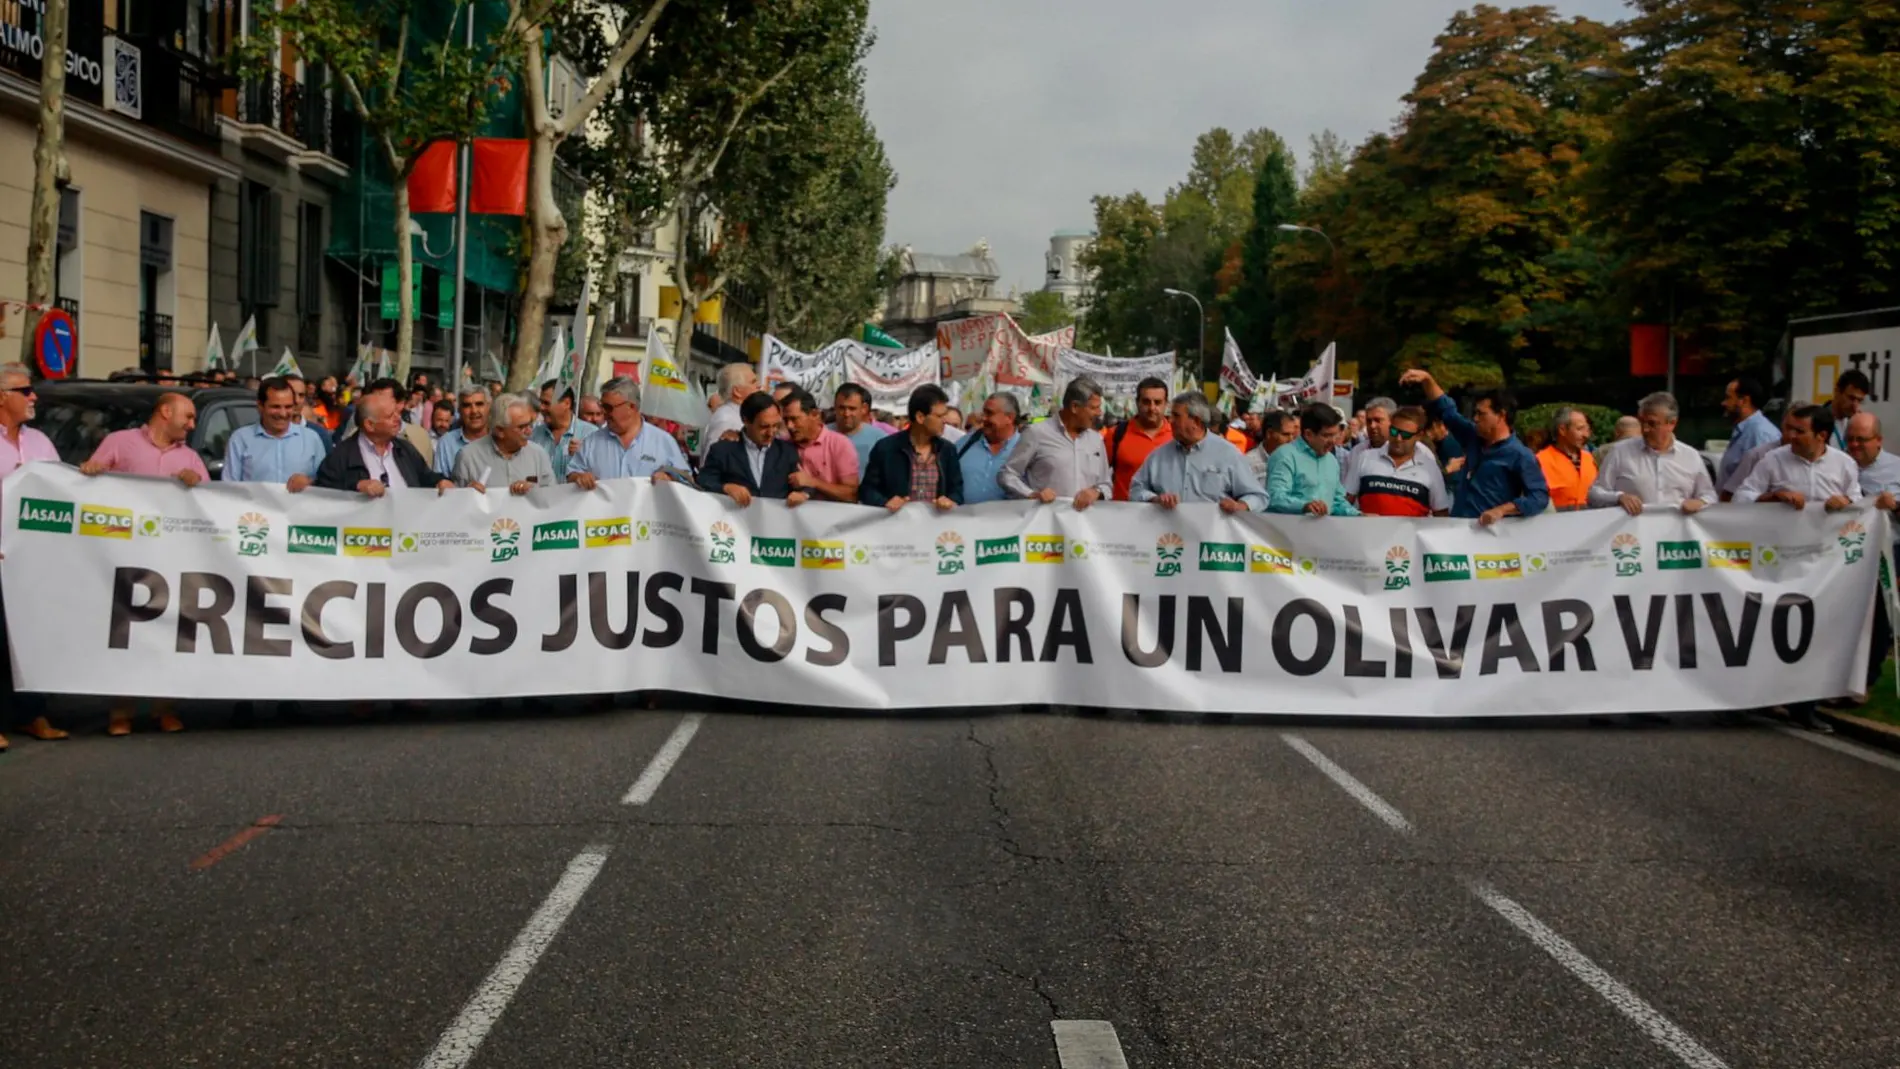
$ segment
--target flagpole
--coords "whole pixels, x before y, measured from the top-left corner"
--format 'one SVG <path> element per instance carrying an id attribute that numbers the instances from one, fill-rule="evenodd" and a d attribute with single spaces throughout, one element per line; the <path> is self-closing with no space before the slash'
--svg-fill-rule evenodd
<path id="1" fill-rule="evenodd" d="M 462 380 L 465 301 L 468 205 L 472 143 L 464 140 L 459 149 L 459 175 L 456 220 L 456 276 L 453 306 L 454 323 L 451 341 L 451 366 L 448 381 L 452 390 L 460 392 Z M 473 53 L 475 8 L 472 2 L 466 5 L 465 47 Z"/>

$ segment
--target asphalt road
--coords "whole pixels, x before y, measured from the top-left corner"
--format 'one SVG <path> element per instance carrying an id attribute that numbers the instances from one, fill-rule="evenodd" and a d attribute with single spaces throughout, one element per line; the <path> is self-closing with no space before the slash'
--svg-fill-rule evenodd
<path id="1" fill-rule="evenodd" d="M 220 711 L 186 709 L 188 733 L 16 744 L 0 761 L 0 1066 L 728 1067 L 732 1066 L 1165 1067 L 1898 1066 L 1900 1054 L 1900 761 L 1831 750 L 1761 724 L 1723 727 L 1697 717 L 1657 726 L 1157 722 L 1033 713 L 953 719 L 627 711 L 224 727 Z"/>

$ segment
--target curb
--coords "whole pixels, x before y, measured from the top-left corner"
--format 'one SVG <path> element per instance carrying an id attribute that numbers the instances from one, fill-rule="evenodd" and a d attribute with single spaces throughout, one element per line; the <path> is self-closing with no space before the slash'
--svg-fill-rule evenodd
<path id="1" fill-rule="evenodd" d="M 1856 740 L 1890 751 L 1900 753 L 1900 727 L 1895 726 L 1846 713 L 1822 710 L 1819 715 L 1835 725 L 1840 732 Z"/>

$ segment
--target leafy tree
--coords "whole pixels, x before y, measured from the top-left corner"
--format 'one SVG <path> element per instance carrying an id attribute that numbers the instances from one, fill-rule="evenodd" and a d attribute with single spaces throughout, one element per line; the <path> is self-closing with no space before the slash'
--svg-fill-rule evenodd
<path id="1" fill-rule="evenodd" d="M 1310 148 L 1308 165 L 1302 177 L 1302 195 L 1312 194 L 1344 180 L 1349 165 L 1350 149 L 1335 131 L 1327 129 L 1309 139 Z"/>
<path id="2" fill-rule="evenodd" d="M 1123 196 L 1098 195 L 1093 200 L 1097 238 L 1080 257 L 1081 265 L 1095 275 L 1094 292 L 1079 332 L 1082 346 L 1090 351 L 1105 352 L 1118 348 L 1126 352 L 1149 351 L 1164 336 L 1149 261 L 1150 251 L 1163 230 L 1160 209 L 1137 191 Z"/>
<path id="3" fill-rule="evenodd" d="M 1251 364 L 1275 373 L 1285 370 L 1278 354 L 1276 331 L 1280 310 L 1273 279 L 1276 250 L 1286 236 L 1277 227 L 1297 221 L 1298 208 L 1293 161 L 1284 149 L 1276 148 L 1266 157 L 1254 181 L 1250 224 L 1239 250 L 1237 279 L 1221 300 L 1226 326 Z"/>
<path id="4" fill-rule="evenodd" d="M 1075 314 L 1061 293 L 1050 291 L 1033 291 L 1020 296 L 1019 309 L 1013 318 L 1026 333 L 1033 335 L 1049 333 L 1068 326 L 1076 322 Z"/>

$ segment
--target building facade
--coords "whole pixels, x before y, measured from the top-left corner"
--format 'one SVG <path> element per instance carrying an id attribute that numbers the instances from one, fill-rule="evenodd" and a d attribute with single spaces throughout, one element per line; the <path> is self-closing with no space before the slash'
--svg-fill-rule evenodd
<path id="1" fill-rule="evenodd" d="M 1016 312 L 1016 302 L 995 292 L 1000 272 L 986 241 L 979 241 L 969 252 L 958 255 L 920 254 L 907 245 L 899 251 L 899 276 L 887 294 L 879 326 L 906 346 L 915 346 L 936 339 L 937 324 L 949 320 Z"/>
<path id="2" fill-rule="evenodd" d="M 1052 236 L 1049 250 L 1045 257 L 1046 271 L 1044 291 L 1060 294 L 1068 306 L 1079 317 L 1087 308 L 1092 292 L 1094 273 L 1081 265 L 1080 260 L 1093 244 L 1096 236 L 1093 231 L 1063 230 Z"/>

